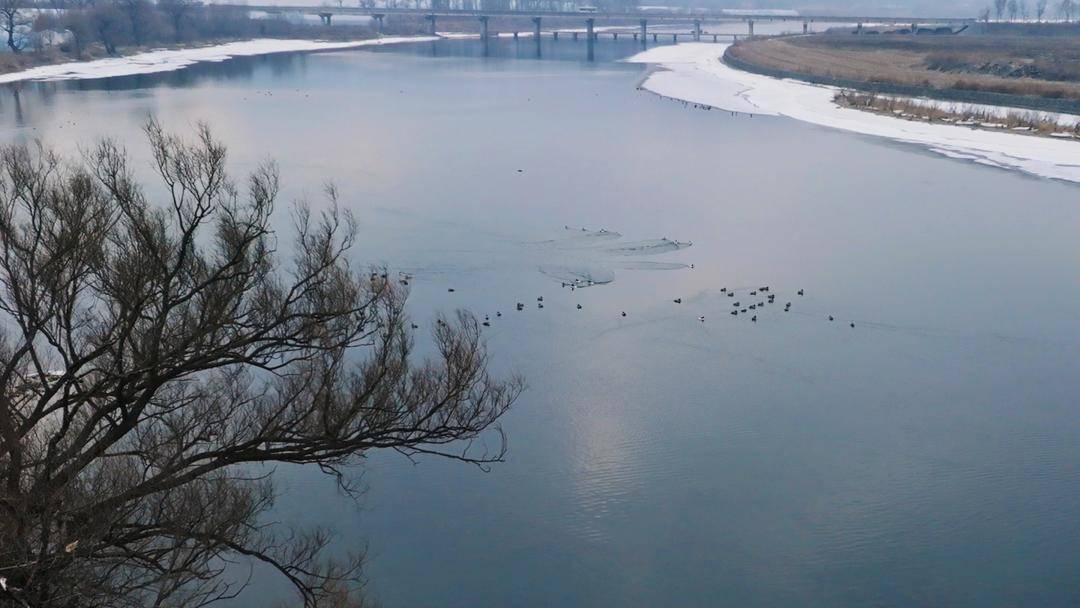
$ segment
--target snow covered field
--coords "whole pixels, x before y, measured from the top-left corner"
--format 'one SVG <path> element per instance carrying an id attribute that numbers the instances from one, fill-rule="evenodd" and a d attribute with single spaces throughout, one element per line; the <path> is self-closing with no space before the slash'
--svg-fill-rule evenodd
<path id="1" fill-rule="evenodd" d="M 970 129 L 966 127 L 910 121 L 837 106 L 832 100 L 836 89 L 793 80 L 783 80 L 737 70 L 724 64 L 720 59 L 727 45 L 700 43 L 687 43 L 653 48 L 629 58 L 629 62 L 655 64 L 663 68 L 650 74 L 642 86 L 658 94 L 735 112 L 784 116 L 811 123 L 921 145 L 943 155 L 998 167 L 1019 170 L 1035 175 L 1080 183 L 1080 142 L 1058 140 L 1020 134 Z"/>
<path id="2" fill-rule="evenodd" d="M 374 39 L 341 42 L 277 39 L 257 39 L 196 48 L 155 50 L 122 57 L 41 66 L 22 71 L 0 75 L 0 84 L 24 80 L 34 80 L 49 81 L 75 79 L 88 79 L 163 72 L 178 70 L 200 62 L 218 62 L 238 57 L 287 52 L 336 50 L 387 44 L 436 40 L 436 37 L 386 37 Z"/>

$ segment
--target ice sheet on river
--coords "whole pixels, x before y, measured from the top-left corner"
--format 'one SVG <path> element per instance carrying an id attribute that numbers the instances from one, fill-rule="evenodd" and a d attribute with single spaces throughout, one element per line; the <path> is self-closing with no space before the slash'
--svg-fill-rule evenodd
<path id="1" fill-rule="evenodd" d="M 624 240 L 621 233 L 606 229 L 588 229 L 566 226 L 561 236 L 530 243 L 542 261 L 537 266 L 539 272 L 563 284 L 584 287 L 606 284 L 615 280 L 617 270 L 630 271 L 668 271 L 690 268 L 687 264 L 676 262 L 641 260 L 634 258 L 675 252 L 691 246 L 691 242 L 682 242 L 664 237 L 639 240 Z"/>
<path id="2" fill-rule="evenodd" d="M 196 48 L 155 50 L 122 57 L 41 66 L 17 72 L 0 75 L 0 83 L 30 80 L 50 81 L 76 79 L 89 79 L 164 72 L 182 69 L 199 62 L 220 62 L 236 57 L 291 52 L 302 52 L 336 50 L 397 43 L 437 40 L 437 37 L 385 37 L 374 39 L 340 42 L 288 39 L 257 39 Z"/>
<path id="3" fill-rule="evenodd" d="M 916 122 L 837 106 L 832 100 L 836 89 L 793 80 L 783 80 L 737 70 L 724 64 L 720 59 L 728 44 L 685 43 L 652 48 L 626 60 L 631 62 L 655 64 L 664 68 L 650 74 L 642 86 L 657 94 L 737 112 L 764 115 L 780 115 L 815 124 L 921 145 L 946 156 L 1004 168 L 1021 170 L 1031 174 L 1080 183 L 1080 142 L 1058 140 L 1021 134 L 993 132 L 952 125 Z"/>

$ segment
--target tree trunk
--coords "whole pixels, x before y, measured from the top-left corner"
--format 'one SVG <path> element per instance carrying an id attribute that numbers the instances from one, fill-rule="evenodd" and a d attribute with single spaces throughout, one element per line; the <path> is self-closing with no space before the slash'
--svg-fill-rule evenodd
<path id="1" fill-rule="evenodd" d="M 7 44 L 13 53 L 19 53 L 21 49 L 16 44 L 14 35 L 16 27 L 14 14 L 5 15 L 5 27 L 7 34 Z"/>

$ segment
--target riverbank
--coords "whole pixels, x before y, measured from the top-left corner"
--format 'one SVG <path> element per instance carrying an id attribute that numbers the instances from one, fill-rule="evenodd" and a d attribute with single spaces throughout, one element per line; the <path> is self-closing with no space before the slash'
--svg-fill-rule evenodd
<path id="1" fill-rule="evenodd" d="M 0 84 L 22 81 L 49 81 L 102 78 L 164 72 L 179 70 L 201 62 L 219 62 L 238 57 L 295 52 L 309 52 L 343 50 L 368 46 L 438 40 L 432 36 L 396 36 L 346 41 L 337 41 L 294 39 L 275 39 L 265 38 L 186 48 L 148 50 L 125 56 L 45 65 L 0 75 Z"/>
<path id="2" fill-rule="evenodd" d="M 839 89 L 788 79 L 780 79 L 735 69 L 720 59 L 728 46 L 704 43 L 687 43 L 653 48 L 626 60 L 631 62 L 652 64 L 661 68 L 652 72 L 642 84 L 643 88 L 658 94 L 729 111 L 753 115 L 784 116 L 810 123 L 917 145 L 947 157 L 967 160 L 985 165 L 1021 171 L 1038 176 L 1080 183 L 1080 144 L 1074 141 L 1037 137 L 1017 133 L 976 130 L 953 124 L 925 123 L 838 106 L 833 99 Z"/>
<path id="3" fill-rule="evenodd" d="M 809 82 L 879 94 L 936 98 L 944 101 L 1007 106 L 1039 111 L 1080 113 L 1080 42 L 1057 38 L 961 36 L 880 36 L 816 35 L 760 39 L 738 42 L 725 50 L 724 61 L 742 70 L 780 78 L 793 78 Z"/>

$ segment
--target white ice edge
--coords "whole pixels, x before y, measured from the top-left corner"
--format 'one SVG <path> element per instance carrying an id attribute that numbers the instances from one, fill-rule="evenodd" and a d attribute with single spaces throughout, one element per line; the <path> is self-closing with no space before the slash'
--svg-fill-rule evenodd
<path id="1" fill-rule="evenodd" d="M 629 62 L 655 64 L 664 69 L 652 72 L 642 84 L 645 89 L 661 95 L 730 111 L 763 115 L 784 116 L 814 124 L 921 145 L 944 156 L 1015 170 L 1039 176 L 1080 183 L 1080 142 L 1005 132 L 995 132 L 959 126 L 918 122 L 837 106 L 833 101 L 836 88 L 743 72 L 727 65 L 720 59 L 728 45 L 703 43 L 683 43 L 652 48 L 625 60 Z"/>
<path id="2" fill-rule="evenodd" d="M 153 50 L 128 56 L 41 66 L 17 72 L 0 75 L 0 84 L 26 80 L 47 81 L 102 78 L 172 71 L 182 69 L 199 62 L 219 62 L 238 57 L 290 52 L 338 50 L 388 44 L 437 40 L 437 37 L 385 37 L 381 38 L 342 42 L 293 39 L 256 39 L 195 48 Z"/>

